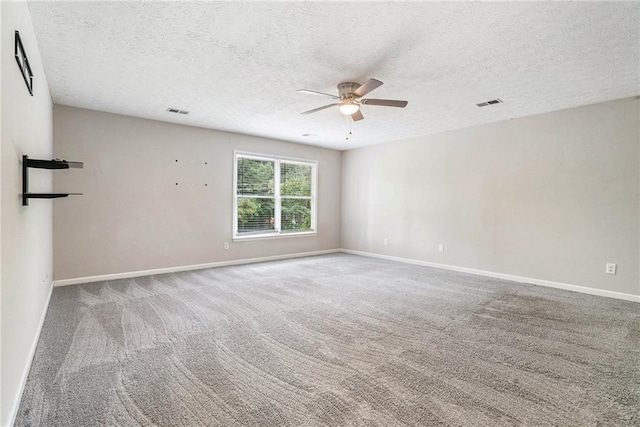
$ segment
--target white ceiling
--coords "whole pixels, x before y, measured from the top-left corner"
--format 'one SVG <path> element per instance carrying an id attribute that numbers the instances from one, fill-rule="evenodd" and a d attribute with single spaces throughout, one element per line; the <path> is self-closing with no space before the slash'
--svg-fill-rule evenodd
<path id="1" fill-rule="evenodd" d="M 625 2 L 501 2 L 497 3 L 285 2 L 30 2 L 30 9 L 54 103 L 340 149 L 347 149 L 636 95 L 640 93 L 640 3 Z M 369 97 L 409 100 L 406 109 L 363 106 L 365 120 L 351 124 L 352 136 L 346 141 L 351 121 L 333 108 L 305 116 L 299 113 L 328 103 L 324 98 L 296 93 L 302 88 L 332 93 L 341 81 L 363 82 L 372 76 L 386 83 Z M 474 104 L 497 98 L 505 103 L 480 109 Z M 167 106 L 191 111 L 187 116 L 167 113 Z"/>

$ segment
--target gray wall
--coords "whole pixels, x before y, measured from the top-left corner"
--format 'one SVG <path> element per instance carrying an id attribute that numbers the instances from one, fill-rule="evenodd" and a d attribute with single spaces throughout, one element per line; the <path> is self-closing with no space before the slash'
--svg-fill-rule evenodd
<path id="1" fill-rule="evenodd" d="M 54 276 L 56 280 L 278 255 L 340 248 L 341 228 L 341 155 L 339 151 L 290 143 L 56 105 L 53 110 L 53 128 L 55 153 L 57 157 L 84 162 L 84 169 L 71 170 L 54 175 L 54 187 L 58 190 L 83 192 L 84 196 L 70 197 L 54 204 Z M 318 160 L 318 236 L 232 242 L 233 150 L 240 150 Z M 230 242 L 230 250 L 223 250 L 223 242 Z"/>
<path id="2" fill-rule="evenodd" d="M 0 231 L 1 235 L 0 312 L 0 346 L 2 350 L 0 375 L 1 379 L 0 425 L 8 425 L 16 407 L 27 370 L 51 286 L 52 256 L 52 202 L 48 200 L 34 200 L 29 207 L 22 207 L 22 154 L 37 158 L 52 158 L 52 104 L 26 2 L 0 2 L 1 20 L 0 34 L 1 96 L 1 196 Z M 14 58 L 14 30 L 19 31 L 34 74 L 34 97 L 30 96 Z M 42 170 L 32 170 L 30 175 L 32 191 L 46 192 L 51 190 L 51 172 Z"/>
<path id="3" fill-rule="evenodd" d="M 350 249 L 621 292 L 639 295 L 639 127 L 640 101 L 635 98 L 616 101 L 469 128 L 348 151 L 343 154 L 343 248 Z M 618 275 L 605 275 L 605 262 L 618 263 Z M 445 244 L 445 253 L 437 252 L 440 243 Z"/>

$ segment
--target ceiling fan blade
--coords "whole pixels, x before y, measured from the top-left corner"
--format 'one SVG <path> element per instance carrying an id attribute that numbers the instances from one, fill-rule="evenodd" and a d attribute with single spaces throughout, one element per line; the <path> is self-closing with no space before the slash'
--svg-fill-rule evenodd
<path id="1" fill-rule="evenodd" d="M 364 117 L 361 111 L 359 110 L 357 111 L 351 115 L 351 117 L 353 120 L 354 121 L 358 121 L 364 119 Z"/>
<path id="2" fill-rule="evenodd" d="M 395 100 L 379 99 L 364 99 L 360 101 L 362 104 L 371 105 L 381 106 L 396 107 L 402 108 L 407 107 L 408 101 Z"/>
<path id="3" fill-rule="evenodd" d="M 307 111 L 300 113 L 303 115 L 311 114 L 312 113 L 326 109 L 338 105 L 337 103 L 332 103 L 334 104 L 330 104 L 320 107 Z"/>
<path id="4" fill-rule="evenodd" d="M 298 90 L 299 93 L 303 93 L 321 96 L 328 97 L 332 99 L 340 99 L 338 96 L 320 92 L 316 91 L 309 90 L 303 89 Z"/>
<path id="5" fill-rule="evenodd" d="M 372 78 L 363 83 L 360 87 L 353 92 L 353 93 L 357 98 L 364 96 L 379 87 L 384 83 L 380 81 Z"/>

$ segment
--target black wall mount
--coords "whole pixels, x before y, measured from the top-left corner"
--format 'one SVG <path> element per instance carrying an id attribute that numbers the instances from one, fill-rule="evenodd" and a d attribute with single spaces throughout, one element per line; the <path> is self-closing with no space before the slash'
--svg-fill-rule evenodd
<path id="1" fill-rule="evenodd" d="M 49 160 L 31 159 L 26 155 L 23 155 L 23 183 L 22 202 L 23 206 L 28 206 L 29 202 L 29 199 L 49 199 L 65 197 L 72 195 L 82 195 L 82 193 L 29 193 L 29 175 L 28 168 L 51 169 L 49 170 L 76 168 L 83 168 L 83 162 L 72 162 L 64 160 L 56 159 Z"/>

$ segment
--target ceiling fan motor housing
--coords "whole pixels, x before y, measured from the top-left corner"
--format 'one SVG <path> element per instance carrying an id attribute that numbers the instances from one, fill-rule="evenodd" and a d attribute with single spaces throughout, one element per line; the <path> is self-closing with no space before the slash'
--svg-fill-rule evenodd
<path id="1" fill-rule="evenodd" d="M 338 93 L 341 99 L 349 98 L 353 98 L 353 96 L 350 96 L 354 91 L 360 87 L 360 84 L 353 82 L 345 82 L 338 84 L 337 89 L 338 87 Z"/>

